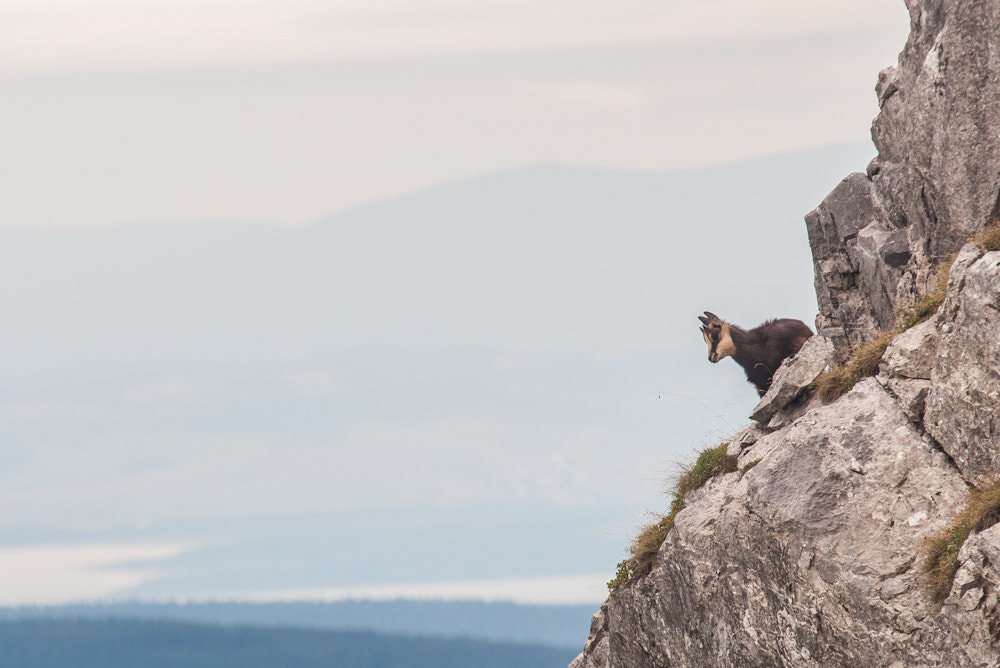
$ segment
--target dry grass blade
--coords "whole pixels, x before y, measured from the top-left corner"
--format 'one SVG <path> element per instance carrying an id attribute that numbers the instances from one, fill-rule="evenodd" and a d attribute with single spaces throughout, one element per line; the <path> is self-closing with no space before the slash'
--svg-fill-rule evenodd
<path id="1" fill-rule="evenodd" d="M 826 403 L 833 401 L 847 392 L 858 382 L 864 378 L 878 374 L 879 363 L 895 333 L 891 332 L 883 332 L 874 338 L 853 348 L 848 361 L 844 366 L 834 368 L 821 374 L 811 385 L 821 399 Z"/>
<path id="2" fill-rule="evenodd" d="M 929 575 L 928 588 L 932 601 L 942 603 L 950 593 L 956 573 L 961 565 L 958 560 L 959 551 L 967 538 L 973 533 L 982 531 L 1000 522 L 1000 480 L 996 480 L 985 486 L 972 492 L 965 507 L 953 520 L 951 525 L 938 534 L 925 539 L 923 551 L 926 558 L 922 569 Z"/>
<path id="3" fill-rule="evenodd" d="M 1000 250 L 1000 223 L 995 223 L 985 228 L 984 228 L 976 238 L 975 243 L 988 252 Z"/>

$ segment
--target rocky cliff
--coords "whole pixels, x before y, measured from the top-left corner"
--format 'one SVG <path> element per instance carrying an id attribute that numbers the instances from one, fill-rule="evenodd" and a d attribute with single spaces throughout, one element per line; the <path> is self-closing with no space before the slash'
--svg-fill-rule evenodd
<path id="1" fill-rule="evenodd" d="M 1000 215 L 1000 171 L 1000 3 L 985 1 L 906 0 L 911 16 L 911 33 L 896 66 L 880 72 L 876 89 L 881 110 L 871 129 L 878 154 L 865 173 L 852 174 L 839 184 L 820 206 L 805 218 L 814 258 L 821 331 L 841 346 L 858 342 L 892 325 L 896 310 L 913 302 L 933 281 L 933 266 L 947 258 L 970 237 Z"/>
<path id="2" fill-rule="evenodd" d="M 908 0 L 912 31 L 897 65 L 880 73 L 876 89 L 882 109 L 872 128 L 878 154 L 865 173 L 848 175 L 806 219 L 815 263 L 819 335 L 781 368 L 748 427 L 729 446 L 741 470 L 716 477 L 686 496 L 649 573 L 618 586 L 593 619 L 590 639 L 571 668 L 649 668 L 665 666 L 894 666 L 997 666 L 1000 662 L 1000 524 L 971 533 L 957 554 L 958 571 L 942 601 L 931 600 L 923 567 L 925 539 L 944 530 L 969 499 L 970 491 L 1000 473 L 1000 253 L 968 241 L 1000 216 L 1000 0 Z M 809 394 L 808 385 L 826 365 L 845 360 L 849 347 L 887 329 L 897 333 L 880 361 L 879 372 L 828 405 Z M 903 331 L 894 330 L 897 313 L 930 292 L 939 267 L 949 267 L 945 300 L 931 319 Z"/>

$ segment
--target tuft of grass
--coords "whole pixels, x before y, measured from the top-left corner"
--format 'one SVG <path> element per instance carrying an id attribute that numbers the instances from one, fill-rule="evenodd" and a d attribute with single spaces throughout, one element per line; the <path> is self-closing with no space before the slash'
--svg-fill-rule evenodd
<path id="1" fill-rule="evenodd" d="M 982 531 L 1000 522 L 1000 478 L 971 492 L 966 506 L 956 515 L 951 524 L 938 534 L 925 539 L 923 550 L 925 558 L 923 569 L 928 575 L 928 592 L 932 601 L 939 604 L 948 597 L 953 584 L 955 575 L 959 569 L 958 554 L 966 539 L 973 533 Z"/>
<path id="2" fill-rule="evenodd" d="M 853 373 L 860 378 L 858 379 L 877 375 L 879 364 L 895 333 L 889 332 L 880 334 L 872 339 L 857 346 L 852 356 L 851 365 Z"/>
<path id="3" fill-rule="evenodd" d="M 934 290 L 929 295 L 918 301 L 915 305 L 898 316 L 898 323 L 895 333 L 901 333 L 931 318 L 937 311 L 945 299 L 947 284 L 947 273 L 943 280 L 939 279 Z"/>
<path id="4" fill-rule="evenodd" d="M 617 565 L 615 578 L 608 582 L 608 590 L 612 593 L 619 587 L 648 574 L 656 563 L 657 554 L 673 525 L 675 516 L 684 508 L 683 502 L 675 498 L 671 505 L 671 510 L 668 514 L 658 516 L 654 522 L 645 526 L 633 540 L 629 548 L 630 556 Z"/>
<path id="5" fill-rule="evenodd" d="M 748 463 L 740 469 L 741 475 L 745 474 L 755 466 L 761 462 L 763 458 L 758 458 Z"/>
<path id="6" fill-rule="evenodd" d="M 737 470 L 737 457 L 726 454 L 730 443 L 724 442 L 717 446 L 700 451 L 693 465 L 682 469 L 673 481 L 672 490 L 675 497 L 682 499 L 688 493 L 702 487 L 710 478 Z"/>
<path id="7" fill-rule="evenodd" d="M 842 366 L 835 367 L 819 375 L 813 382 L 811 386 L 824 403 L 830 403 L 849 391 L 858 382 L 864 378 L 876 375 L 878 371 L 879 363 L 896 332 L 890 331 L 880 333 L 870 340 L 857 345 L 853 347 L 849 356 L 848 362 Z"/>
<path id="8" fill-rule="evenodd" d="M 974 241 L 978 245 L 987 252 L 1000 250 L 1000 223 L 994 223 L 981 231 Z"/>
<path id="9" fill-rule="evenodd" d="M 737 457 L 728 455 L 727 451 L 729 443 L 725 442 L 718 446 L 700 451 L 694 463 L 682 469 L 674 479 L 671 485 L 671 491 L 673 495 L 669 513 L 662 515 L 654 515 L 655 521 L 645 526 L 631 543 L 629 550 L 631 555 L 617 565 L 615 578 L 608 582 L 609 591 L 613 593 L 621 586 L 648 574 L 656 563 L 660 548 L 674 524 L 675 517 L 684 507 L 684 499 L 687 494 L 701 487 L 711 478 L 737 470 Z"/>
<path id="10" fill-rule="evenodd" d="M 860 380 L 849 373 L 847 366 L 841 366 L 832 368 L 820 374 L 810 385 L 823 402 L 828 404 L 845 394 Z"/>

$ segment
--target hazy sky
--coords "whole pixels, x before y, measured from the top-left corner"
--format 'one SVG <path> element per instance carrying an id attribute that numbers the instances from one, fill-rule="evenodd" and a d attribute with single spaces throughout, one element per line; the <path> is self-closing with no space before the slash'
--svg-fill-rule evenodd
<path id="1" fill-rule="evenodd" d="M 909 26 L 903 0 L 701 0 L 626 0 L 619 2 L 548 0 L 379 0 L 324 2 L 301 0 L 0 0 L 0 224 L 67 225 L 236 218 L 300 224 L 340 208 L 463 176 L 543 162 L 648 169 L 702 165 L 864 138 L 876 109 L 873 87 L 878 70 L 894 62 Z"/>
<path id="2" fill-rule="evenodd" d="M 241 325 L 225 308 L 251 304 L 272 285 L 263 271 L 257 289 L 218 290 L 214 264 L 204 275 L 219 331 L 200 331 L 176 303 L 172 273 L 153 300 L 138 268 L 44 292 L 79 261 L 95 261 L 100 242 L 83 234 L 58 245 L 36 230 L 15 230 L 38 255 L 7 259 L 0 280 L 8 321 L 36 345 L 31 363 L 52 363 L 51 373 L 17 378 L 7 363 L 0 387 L 0 450 L 8 464 L 0 500 L 7 522 L 0 530 L 0 603 L 88 598 L 149 584 L 143 595 L 183 590 L 153 587 L 161 567 L 205 577 L 181 582 L 187 592 L 218 591 L 216 565 L 248 560 L 275 571 L 276 598 L 322 584 L 324 576 L 353 574 L 349 546 L 373 542 L 338 500 L 387 507 L 365 516 L 403 590 L 368 581 L 363 595 L 426 594 L 426 578 L 466 581 L 433 590 L 444 596 L 492 595 L 494 572 L 507 594 L 543 591 L 534 576 L 555 575 L 547 600 L 579 600 L 579 573 L 597 570 L 586 600 L 600 599 L 611 566 L 530 553 L 503 573 L 487 560 L 501 549 L 472 541 L 471 525 L 498 541 L 543 545 L 559 525 L 567 552 L 585 553 L 601 541 L 618 547 L 641 518 L 622 510 L 656 504 L 670 447 L 688 451 L 702 411 L 730 401 L 718 388 L 727 375 L 742 402 L 756 399 L 735 366 L 709 366 L 693 317 L 702 307 L 771 316 L 772 305 L 699 281 L 699 290 L 670 291 L 693 273 L 711 221 L 666 220 L 653 231 L 667 235 L 695 223 L 679 262 L 633 261 L 635 275 L 667 268 L 680 276 L 624 282 L 625 271 L 573 269 L 554 251 L 538 259 L 540 287 L 467 302 L 492 315 L 500 302 L 530 309 L 540 294 L 578 294 L 581 314 L 599 318 L 595 295 L 576 276 L 599 281 L 609 303 L 690 331 L 690 349 L 668 342 L 670 328 L 616 315 L 604 319 L 621 354 L 507 360 L 492 349 L 469 361 L 449 349 L 436 357 L 400 357 L 384 342 L 368 362 L 349 351 L 274 368 L 272 359 L 223 370 L 153 364 L 171 336 L 158 327 L 135 366 L 53 361 L 54 352 L 74 347 L 116 348 L 118 339 L 93 327 L 95 303 L 121 318 L 118 336 L 160 304 L 177 331 L 200 345 Z M 877 108 L 873 90 L 879 69 L 895 63 L 909 27 L 904 0 L 408 0 L 0 0 L 0 226 L 77 227 L 148 222 L 257 221 L 299 226 L 338 210 L 470 176 L 543 163 L 636 170 L 683 169 L 866 139 Z M 396 280 L 402 262 L 379 263 L 358 256 L 386 289 L 362 294 L 325 279 L 348 296 L 357 331 L 386 332 L 376 313 L 408 314 L 397 305 L 431 273 Z M 465 538 L 454 558 L 469 572 L 421 567 L 414 544 L 444 545 L 438 533 Z M 477 239 L 492 254 L 508 232 L 485 214 L 461 229 L 473 240 L 448 256 L 466 261 Z M 272 302 L 308 320 L 314 310 L 334 318 L 338 302 L 302 294 L 274 294 Z M 801 250 L 768 263 L 772 273 L 797 262 L 804 292 L 811 286 L 802 227 Z M 679 368 L 703 385 L 705 400 L 670 393 Z M 508 261 L 465 271 L 508 289 Z M 258 529 L 299 539 L 278 563 Z M 432 324 L 457 332 L 473 318 L 435 291 L 456 319 Z M 215 532 L 234 532 L 238 553 L 217 546 Z M 742 196 L 762 221 L 773 203 Z M 408 571 L 394 560 L 398 543 L 410 545 Z M 507 318 L 529 333 L 545 318 Z M 683 248 L 682 242 L 650 244 L 647 255 Z M 549 249 L 522 230 L 521 250 Z M 265 307 L 264 323 L 281 330 L 287 323 Z M 298 561 L 306 553 L 318 554 L 315 574 Z M 769 273 L 757 272 L 740 287 L 752 291 Z M 427 258 L 406 248 L 398 249 L 415 267 Z M 577 217 L 552 225 L 580 234 Z M 346 585 L 327 590 L 334 597 L 363 591 Z M 150 248 L 171 240 L 150 227 Z M 599 533 L 568 532 L 567 518 Z M 641 336 L 655 342 L 652 351 L 628 343 Z M 307 541 L 325 535 L 330 556 Z M 600 245 L 634 259 L 636 248 Z M 601 219 L 600 235 L 624 234 Z M 425 314 L 420 295 L 403 304 Z M 406 322 L 390 333 L 414 338 Z M 330 470 L 345 482 L 332 494 Z M 555 233 L 552 248 L 568 250 Z"/>

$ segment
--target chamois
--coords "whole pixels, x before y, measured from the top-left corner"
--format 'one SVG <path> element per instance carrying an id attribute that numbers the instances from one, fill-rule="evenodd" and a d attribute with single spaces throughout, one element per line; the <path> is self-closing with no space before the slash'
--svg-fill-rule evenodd
<path id="1" fill-rule="evenodd" d="M 759 395 L 764 396 L 771 384 L 774 373 L 783 360 L 797 353 L 813 332 L 806 324 L 799 320 L 785 318 L 768 320 L 754 329 L 746 330 L 723 320 L 714 314 L 706 311 L 704 316 L 697 316 L 703 325 L 700 329 L 708 346 L 708 359 L 713 363 L 730 356 L 744 368 L 748 381 L 756 387 Z"/>

